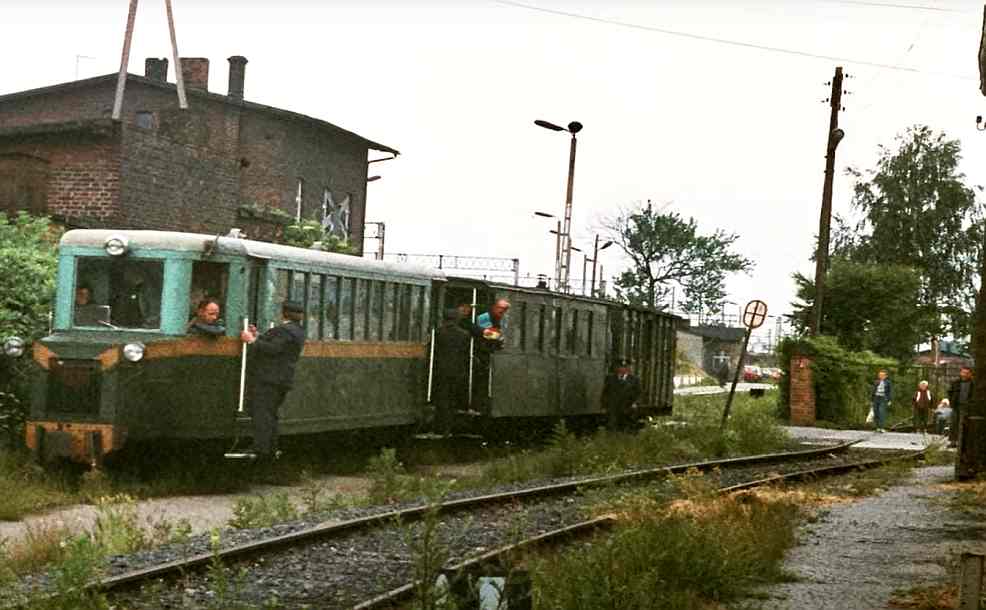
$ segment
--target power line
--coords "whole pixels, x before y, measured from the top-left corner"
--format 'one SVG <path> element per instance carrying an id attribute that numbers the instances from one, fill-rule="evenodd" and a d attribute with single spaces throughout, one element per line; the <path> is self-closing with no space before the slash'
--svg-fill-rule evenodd
<path id="1" fill-rule="evenodd" d="M 813 53 L 799 50 L 721 38 L 681 31 L 587 15 L 532 5 L 512 0 L 489 0 L 494 3 L 539 12 L 610 25 L 689 39 L 794 56 L 804 57 L 898 71 L 939 76 L 964 80 L 978 80 L 977 78 L 944 72 L 928 71 L 917 68 L 837 56 Z"/>
<path id="2" fill-rule="evenodd" d="M 909 4 L 902 4 L 875 2 L 871 2 L 860 0 L 822 0 L 833 4 L 842 4 L 863 6 L 917 10 L 932 11 L 949 13 L 968 14 L 973 14 L 969 11 L 966 11 L 933 6 Z"/>

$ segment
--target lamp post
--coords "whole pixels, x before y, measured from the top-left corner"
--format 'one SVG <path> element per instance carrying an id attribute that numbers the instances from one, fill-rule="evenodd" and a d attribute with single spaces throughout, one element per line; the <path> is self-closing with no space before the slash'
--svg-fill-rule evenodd
<path id="1" fill-rule="evenodd" d="M 556 290 L 561 290 L 560 266 L 561 256 L 561 238 L 562 232 L 561 221 L 559 220 L 555 231 L 548 231 L 555 235 L 554 279 Z M 539 211 L 535 211 L 533 215 L 548 218 L 555 218 L 554 214 L 551 214 Z"/>
<path id="2" fill-rule="evenodd" d="M 564 220 L 560 234 L 562 246 L 561 256 L 559 262 L 559 278 L 560 290 L 569 291 L 571 252 L 571 219 L 576 149 L 576 135 L 584 126 L 580 123 L 574 120 L 568 124 L 567 128 L 542 120 L 535 120 L 534 123 L 539 126 L 554 131 L 566 131 L 571 134 L 569 164 Z"/>
<path id="3" fill-rule="evenodd" d="M 599 236 L 598 233 L 595 237 L 593 262 L 592 273 L 592 278 L 590 296 L 595 296 L 596 272 L 599 252 L 613 245 L 614 241 L 606 241 L 601 247 L 599 244 Z"/>

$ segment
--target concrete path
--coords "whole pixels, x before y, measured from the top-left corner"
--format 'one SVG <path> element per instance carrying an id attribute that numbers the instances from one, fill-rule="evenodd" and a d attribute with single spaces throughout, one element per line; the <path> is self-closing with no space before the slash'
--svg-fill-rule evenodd
<path id="1" fill-rule="evenodd" d="M 860 448 L 916 450 L 934 444 L 947 444 L 943 437 L 931 434 L 886 432 L 881 434 L 866 430 L 833 430 L 820 428 L 789 426 L 785 428 L 792 437 L 808 444 L 834 444 L 863 439 L 856 446 Z"/>
<path id="2" fill-rule="evenodd" d="M 718 386 L 694 386 L 674 389 L 674 395 L 695 395 L 718 394 L 728 392 L 729 384 L 725 388 Z M 737 393 L 746 392 L 752 389 L 758 389 L 771 390 L 776 389 L 777 385 L 762 383 L 747 383 L 743 382 L 737 384 Z"/>
<path id="3" fill-rule="evenodd" d="M 771 610 L 872 610 L 885 608 L 895 591 L 904 591 L 919 585 L 943 585 L 956 578 L 946 566 L 962 551 L 986 551 L 986 525 L 980 515 L 967 515 L 950 508 L 947 501 L 955 491 L 949 487 L 953 477 L 951 465 L 916 469 L 909 480 L 882 493 L 850 503 L 834 505 L 824 510 L 819 520 L 803 525 L 799 533 L 800 545 L 789 551 L 784 568 L 795 575 L 797 581 L 773 586 L 761 591 L 768 599 L 759 599 L 737 606 Z"/>

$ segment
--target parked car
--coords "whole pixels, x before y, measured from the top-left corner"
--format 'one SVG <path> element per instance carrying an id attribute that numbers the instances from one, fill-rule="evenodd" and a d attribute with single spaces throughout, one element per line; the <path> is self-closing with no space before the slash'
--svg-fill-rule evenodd
<path id="1" fill-rule="evenodd" d="M 743 381 L 748 382 L 756 382 L 761 380 L 761 374 L 762 375 L 760 367 L 751 365 L 745 365 L 743 371 Z"/>

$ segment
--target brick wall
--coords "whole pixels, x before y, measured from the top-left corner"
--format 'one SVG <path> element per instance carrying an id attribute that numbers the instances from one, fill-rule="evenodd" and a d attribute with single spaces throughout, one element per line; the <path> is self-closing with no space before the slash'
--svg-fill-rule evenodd
<path id="1" fill-rule="evenodd" d="M 791 425 L 814 426 L 816 419 L 815 393 L 813 385 L 812 360 L 806 356 L 795 354 L 792 358 L 790 365 L 790 395 L 789 400 Z"/>
<path id="2" fill-rule="evenodd" d="M 46 165 L 45 213 L 69 217 L 81 217 L 111 222 L 118 221 L 120 216 L 120 203 L 119 146 L 116 138 L 64 134 L 57 137 L 35 137 L 22 139 L 18 141 L 0 141 L 0 156 L 8 159 L 8 165 L 18 164 L 15 160 L 21 155 L 43 161 Z M 36 162 L 30 162 L 24 161 L 36 167 Z"/>
<path id="3" fill-rule="evenodd" d="M 311 124 L 276 117 L 244 109 L 240 130 L 240 155 L 245 166 L 241 171 L 240 199 L 245 203 L 276 207 L 292 215 L 296 212 L 295 196 L 299 177 L 303 181 L 302 214 L 305 218 L 321 220 L 322 199 L 325 188 L 331 192 L 334 202 L 338 204 L 350 196 L 350 242 L 362 253 L 362 232 L 365 214 L 367 148 L 361 141 L 330 129 L 313 129 Z"/>

